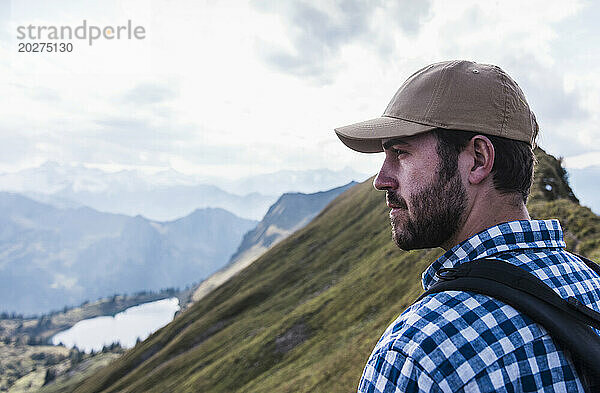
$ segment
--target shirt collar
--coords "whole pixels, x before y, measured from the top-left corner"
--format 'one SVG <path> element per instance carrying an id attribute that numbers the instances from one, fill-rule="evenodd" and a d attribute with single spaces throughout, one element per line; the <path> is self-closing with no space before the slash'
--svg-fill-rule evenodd
<path id="1" fill-rule="evenodd" d="M 490 256 L 500 252 L 524 249 L 547 248 L 566 248 L 563 238 L 562 229 L 558 220 L 552 219 L 550 220 L 523 220 L 507 222 L 496 225 L 476 234 L 450 249 L 430 265 L 424 272 L 422 276 L 423 289 L 427 290 L 438 281 L 435 274 L 439 269 L 454 267 L 463 263 Z"/>

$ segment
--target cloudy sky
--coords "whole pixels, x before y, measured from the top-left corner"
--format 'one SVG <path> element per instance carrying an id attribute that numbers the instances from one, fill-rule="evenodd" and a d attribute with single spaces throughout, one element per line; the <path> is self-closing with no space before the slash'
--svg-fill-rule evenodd
<path id="1" fill-rule="evenodd" d="M 336 138 L 332 128 L 379 116 L 401 83 L 414 71 L 432 62 L 459 58 L 500 65 L 521 85 L 541 127 L 540 145 L 554 155 L 566 157 L 569 167 L 600 165 L 600 26 L 600 2 L 568 1 L 278 1 L 61 1 L 1 0 L 0 13 L 0 171 L 12 171 L 39 165 L 48 160 L 108 169 L 135 168 L 149 171 L 172 168 L 185 173 L 231 177 L 271 172 L 279 169 L 352 168 L 361 173 L 375 173 L 382 157 L 375 155 L 364 155 L 347 150 Z M 18 26 L 80 26 L 84 20 L 90 26 L 143 26 L 145 39 L 97 40 L 90 46 L 86 40 L 72 40 L 72 53 L 18 53 L 18 43 L 37 41 L 16 39 Z"/>

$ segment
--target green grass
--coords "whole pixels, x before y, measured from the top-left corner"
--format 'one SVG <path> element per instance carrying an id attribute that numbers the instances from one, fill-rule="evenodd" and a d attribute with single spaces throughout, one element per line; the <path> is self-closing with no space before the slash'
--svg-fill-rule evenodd
<path id="1" fill-rule="evenodd" d="M 223 392 L 345 392 L 355 390 L 370 352 L 386 327 L 422 292 L 420 277 L 423 270 L 442 253 L 441 249 L 404 252 L 396 248 L 390 238 L 390 227 L 383 194 L 373 190 L 370 179 L 338 197 L 310 224 L 273 248 L 247 268 L 180 315 L 171 323 L 78 386 L 77 391 L 135 392 L 198 391 Z M 560 218 L 570 235 L 569 246 L 587 255 L 598 256 L 600 251 L 600 220 L 589 209 L 578 206 L 557 166 L 559 162 L 540 151 L 538 159 L 543 170 L 538 171 L 530 205 L 532 216 L 540 218 Z M 550 196 L 541 189 L 549 181 L 553 181 L 555 193 Z"/>

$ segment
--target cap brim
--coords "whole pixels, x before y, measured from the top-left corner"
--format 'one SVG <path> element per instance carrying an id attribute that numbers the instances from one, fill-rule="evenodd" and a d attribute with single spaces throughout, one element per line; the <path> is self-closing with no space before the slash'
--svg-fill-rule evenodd
<path id="1" fill-rule="evenodd" d="M 336 128 L 335 131 L 340 140 L 347 146 L 355 151 L 367 153 L 383 152 L 382 139 L 394 137 L 411 136 L 438 128 L 437 127 L 408 121 L 402 119 L 384 116 L 378 118 L 365 121 L 342 127 Z"/>

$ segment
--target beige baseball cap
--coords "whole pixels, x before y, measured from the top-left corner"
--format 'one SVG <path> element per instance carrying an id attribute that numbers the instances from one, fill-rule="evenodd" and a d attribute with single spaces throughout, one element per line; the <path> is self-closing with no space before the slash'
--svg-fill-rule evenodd
<path id="1" fill-rule="evenodd" d="M 500 68 L 496 66 L 461 60 L 436 63 L 426 66 L 409 77 L 395 94 L 381 117 L 334 129 L 342 142 L 350 148 L 360 152 L 371 153 L 383 151 L 381 140 L 392 137 L 411 136 L 438 128 L 453 130 L 471 131 L 526 142 L 533 146 L 538 129 L 535 117 L 517 83 Z"/>

